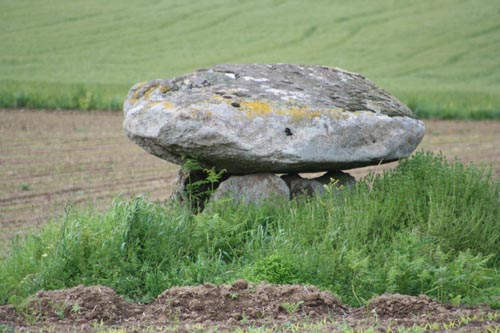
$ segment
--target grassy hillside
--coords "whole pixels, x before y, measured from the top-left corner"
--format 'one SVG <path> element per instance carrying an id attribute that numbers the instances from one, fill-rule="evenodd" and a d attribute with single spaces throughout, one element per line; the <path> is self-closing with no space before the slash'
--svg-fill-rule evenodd
<path id="1" fill-rule="evenodd" d="M 404 1 L 378 0 L 331 1 L 275 0 L 242 1 L 230 0 L 196 1 L 167 0 L 163 1 L 99 0 L 65 1 L 5 0 L 0 2 L 0 106 L 15 106 L 75 108 L 119 108 L 128 88 L 134 83 L 150 79 L 169 77 L 218 63 L 235 62 L 280 62 L 330 65 L 361 73 L 402 99 L 423 116 L 500 118 L 500 4 L 494 0 L 473 1 L 445 0 Z"/>

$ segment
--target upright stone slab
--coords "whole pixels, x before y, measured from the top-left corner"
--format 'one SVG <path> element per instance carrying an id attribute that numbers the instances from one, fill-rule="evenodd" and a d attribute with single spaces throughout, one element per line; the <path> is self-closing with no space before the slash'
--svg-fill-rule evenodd
<path id="1" fill-rule="evenodd" d="M 230 175 L 222 174 L 218 180 L 212 183 L 206 181 L 208 174 L 202 170 L 194 170 L 188 171 L 181 168 L 177 177 L 172 184 L 172 192 L 170 198 L 170 200 L 176 201 L 181 204 L 187 204 L 194 211 L 199 211 L 203 210 L 206 203 L 215 189 L 219 186 L 221 182 L 229 178 Z"/>
<path id="2" fill-rule="evenodd" d="M 415 118 L 406 106 L 362 76 L 336 68 L 279 64 L 233 64 L 198 70 L 194 73 L 171 79 L 150 81 L 133 86 L 124 104 L 124 129 L 129 138 L 149 152 L 161 158 L 181 165 L 183 157 L 195 158 L 206 166 L 224 169 L 233 174 L 267 172 L 282 173 L 342 170 L 393 161 L 410 155 L 420 142 L 425 132 L 423 123 Z"/>
<path id="3" fill-rule="evenodd" d="M 303 196 L 312 196 L 324 193 L 325 192 L 324 185 L 318 181 L 314 179 L 310 179 L 304 178 L 297 174 L 289 174 L 281 176 L 287 185 L 290 191 L 290 197 L 293 198 Z"/>
<path id="4" fill-rule="evenodd" d="M 347 173 L 339 171 L 331 171 L 318 178 L 315 179 L 324 185 L 328 185 L 332 183 L 332 182 L 338 187 L 345 187 L 349 188 L 353 186 L 356 182 L 356 179 L 351 175 Z"/>

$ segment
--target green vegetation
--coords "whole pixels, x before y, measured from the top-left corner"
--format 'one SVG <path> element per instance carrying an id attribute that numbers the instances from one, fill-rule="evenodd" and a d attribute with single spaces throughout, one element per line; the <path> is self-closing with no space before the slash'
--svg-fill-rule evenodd
<path id="1" fill-rule="evenodd" d="M 99 109 L 108 110 L 117 110 L 121 109 L 127 89 L 115 86 L 98 84 L 92 85 L 77 84 L 31 83 L 27 84 L 20 82 L 0 82 L 0 107 L 13 108 L 56 109 L 91 110 Z"/>
<path id="2" fill-rule="evenodd" d="M 19 185 L 19 189 L 22 191 L 29 191 L 30 189 L 30 185 L 27 183 L 22 183 Z"/>
<path id="3" fill-rule="evenodd" d="M 225 168 L 217 172 L 213 166 L 211 169 L 203 168 L 197 160 L 183 157 L 183 161 L 182 171 L 188 175 L 185 185 L 186 198 L 177 198 L 182 200 L 186 200 L 191 204 L 191 209 L 195 212 L 199 212 L 203 210 L 205 201 L 208 200 L 213 193 L 216 186 L 223 179 L 223 175 L 228 171 Z"/>
<path id="4" fill-rule="evenodd" d="M 296 283 L 313 284 L 332 291 L 348 304 L 359 305 L 376 295 L 387 292 L 416 295 L 424 293 L 444 302 L 472 304 L 483 302 L 499 308 L 500 280 L 500 180 L 494 180 L 488 172 L 456 162 L 449 163 L 443 157 L 425 153 L 418 153 L 402 163 L 394 170 L 385 172 L 383 176 L 369 176 L 339 198 L 333 190 L 320 197 L 258 207 L 236 206 L 226 202 L 212 205 L 200 214 L 192 214 L 189 208 L 182 208 L 173 203 L 151 202 L 142 197 L 125 200 L 119 198 L 105 213 L 68 208 L 61 221 L 50 224 L 38 234 L 14 241 L 11 255 L 0 263 L 0 303 L 17 303 L 38 290 L 97 284 L 107 285 L 129 299 L 149 301 L 171 286 L 230 282 L 240 278 L 256 281 L 265 280 L 276 283 Z"/>
<path id="5" fill-rule="evenodd" d="M 0 2 L 0 38 L 2 45 L 0 56 L 0 107 L 68 108 L 83 109 L 119 109 L 128 90 L 134 83 L 151 79 L 170 77 L 219 63 L 236 62 L 273 62 L 330 65 L 361 73 L 411 105 L 421 117 L 500 119 L 500 56 L 500 26 L 498 22 L 500 7 L 496 0 L 484 0 L 479 7 L 475 1 L 448 0 L 440 1 L 371 1 L 367 0 L 343 1 L 260 0 L 249 2 L 230 0 L 216 0 L 208 2 L 174 0 L 146 2 L 112 0 L 105 2 L 96 0 L 74 1 L 54 0 L 49 2 L 8 0 Z"/>

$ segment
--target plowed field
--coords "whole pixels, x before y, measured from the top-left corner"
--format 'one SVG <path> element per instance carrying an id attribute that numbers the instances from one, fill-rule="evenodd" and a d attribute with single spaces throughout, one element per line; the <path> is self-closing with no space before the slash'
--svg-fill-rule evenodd
<path id="1" fill-rule="evenodd" d="M 43 224 L 50 218 L 62 214 L 66 205 L 93 205 L 97 210 L 108 206 L 119 193 L 126 198 L 136 194 L 149 193 L 152 199 L 166 199 L 171 191 L 171 183 L 177 172 L 178 166 L 163 161 L 147 153 L 127 139 L 122 130 L 122 114 L 117 112 L 48 111 L 19 110 L 0 110 L 0 257 L 9 246 L 8 238 Z M 495 174 L 500 174 L 500 122 L 433 121 L 426 120 L 427 133 L 419 149 L 441 151 L 450 158 L 457 156 L 465 162 L 484 163 L 491 165 Z M 392 164 L 376 167 L 358 169 L 349 171 L 359 179 L 371 171 L 378 171 L 396 165 Z"/>

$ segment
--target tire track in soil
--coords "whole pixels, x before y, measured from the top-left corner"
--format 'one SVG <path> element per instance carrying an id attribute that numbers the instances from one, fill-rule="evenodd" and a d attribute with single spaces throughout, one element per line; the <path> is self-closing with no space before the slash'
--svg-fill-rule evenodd
<path id="1" fill-rule="evenodd" d="M 152 184 L 158 183 L 166 189 L 170 190 L 167 179 L 169 175 L 173 178 L 173 174 L 169 174 L 165 177 L 141 178 L 131 180 L 123 181 L 117 184 L 109 183 L 92 186 L 81 187 L 77 186 L 73 186 L 50 192 L 49 191 L 40 193 L 7 197 L 0 200 L 0 207 L 5 207 L 25 202 L 32 204 L 36 203 L 37 199 L 41 199 L 44 203 L 51 200 L 47 200 L 44 198 L 52 198 L 65 197 L 69 194 L 76 194 L 81 192 L 90 198 L 95 194 L 107 192 L 117 195 L 125 190 L 130 190 L 136 188 L 139 192 L 137 194 L 144 193 L 143 189 L 147 191 L 147 188 Z"/>
<path id="2" fill-rule="evenodd" d="M 84 170 L 80 170 L 64 172 L 59 173 L 60 176 L 66 176 L 82 174 L 86 174 L 90 172 L 95 173 L 108 173 L 112 171 L 117 171 L 112 167 L 100 167 L 96 168 L 88 169 Z M 46 180 L 50 180 L 51 176 L 52 178 L 54 174 L 45 172 L 45 173 L 36 174 L 28 175 L 12 176 L 12 178 L 19 181 L 33 179 L 41 178 L 40 182 L 43 182 L 45 178 L 50 178 Z M 131 164 L 127 164 L 127 168 L 141 166 L 138 164 L 135 165 Z M 0 182 L 5 182 L 11 177 L 0 178 Z"/>
<path id="3" fill-rule="evenodd" d="M 76 187 L 84 189 L 97 187 L 110 184 L 122 183 L 126 178 L 127 182 L 133 181 L 146 180 L 150 178 L 164 177 L 154 169 L 148 169 L 144 170 L 140 169 L 129 174 L 126 170 L 120 170 L 116 171 L 110 170 L 104 170 L 98 175 L 92 178 L 86 173 L 76 172 L 74 178 L 70 173 L 64 176 L 52 175 L 45 177 L 41 179 L 37 177 L 32 179 L 24 178 L 23 181 L 15 180 L 11 182 L 10 186 L 3 189 L 4 195 L 0 195 L 0 201 L 5 201 L 12 197 L 18 197 L 35 196 L 39 194 L 45 194 L 49 192 L 61 191 Z M 23 188 L 22 184 L 26 184 L 27 188 Z"/>
<path id="4" fill-rule="evenodd" d="M 26 225 L 26 221 L 43 222 L 53 217 L 58 216 L 64 213 L 64 207 L 67 205 L 66 200 L 53 203 L 51 209 L 47 209 L 54 212 L 52 213 L 48 213 L 46 208 L 39 209 L 42 213 L 26 215 L 22 215 L 15 219 L 3 221 L 0 224 L 0 228 L 4 228 L 6 229 L 14 227 L 22 227 Z M 95 208 L 107 208 L 118 194 L 112 193 L 100 193 L 93 196 L 92 200 L 89 200 L 88 196 L 86 195 L 79 198 L 75 198 L 71 199 L 71 204 L 76 206 L 80 204 L 89 204 Z M 170 191 L 161 186 L 151 187 L 147 187 L 155 192 L 155 196 L 150 196 L 150 200 L 161 200 L 162 198 L 166 198 Z M 120 193 L 122 197 L 127 198 L 138 194 L 136 188 Z"/>
<path id="5" fill-rule="evenodd" d="M 136 167 L 140 168 L 140 171 L 144 169 L 144 163 L 140 157 L 136 154 L 129 154 L 132 158 L 128 160 L 120 156 L 121 159 L 106 160 L 100 159 L 94 159 L 90 160 L 87 158 L 85 162 L 78 162 L 68 163 L 70 162 L 59 163 L 58 168 L 62 168 L 64 171 L 58 173 L 58 175 L 73 174 L 79 172 L 87 173 L 90 171 L 95 171 L 113 168 L 112 166 L 105 168 L 101 167 L 106 164 L 116 165 L 122 169 L 128 169 Z M 23 164 L 24 167 L 16 167 L 15 170 L 4 175 L 4 177 L 0 177 L 0 182 L 7 179 L 11 179 L 13 177 L 21 179 L 22 178 L 30 178 L 51 175 L 54 173 L 54 159 L 52 158 L 47 160 L 45 165 L 37 164 L 37 170 L 32 172 L 33 167 L 29 165 L 34 162 L 32 161 Z M 100 166 L 97 168 L 92 168 L 96 162 Z M 29 169 L 30 173 L 25 172 L 25 169 Z M 19 172 L 22 175 L 18 175 Z"/>
<path id="6" fill-rule="evenodd" d="M 161 177 L 155 176 L 157 177 L 140 178 L 136 179 L 128 177 L 126 181 L 122 181 L 117 184 L 113 182 L 102 183 L 98 184 L 88 184 L 80 186 L 71 185 L 61 189 L 57 189 L 53 191 L 47 191 L 43 192 L 33 193 L 20 194 L 16 195 L 16 193 L 6 197 L 0 197 L 0 204 L 5 203 L 13 202 L 18 200 L 31 199 L 39 196 L 52 195 L 64 194 L 70 192 L 82 191 L 89 190 L 95 190 L 99 191 L 105 188 L 112 189 L 115 187 L 119 187 L 123 185 L 133 185 L 140 184 L 145 182 L 160 181 L 164 181 L 169 178 L 173 178 L 177 172 L 170 172 L 165 174 L 165 176 Z M 149 172 L 147 175 L 150 176 Z"/>

